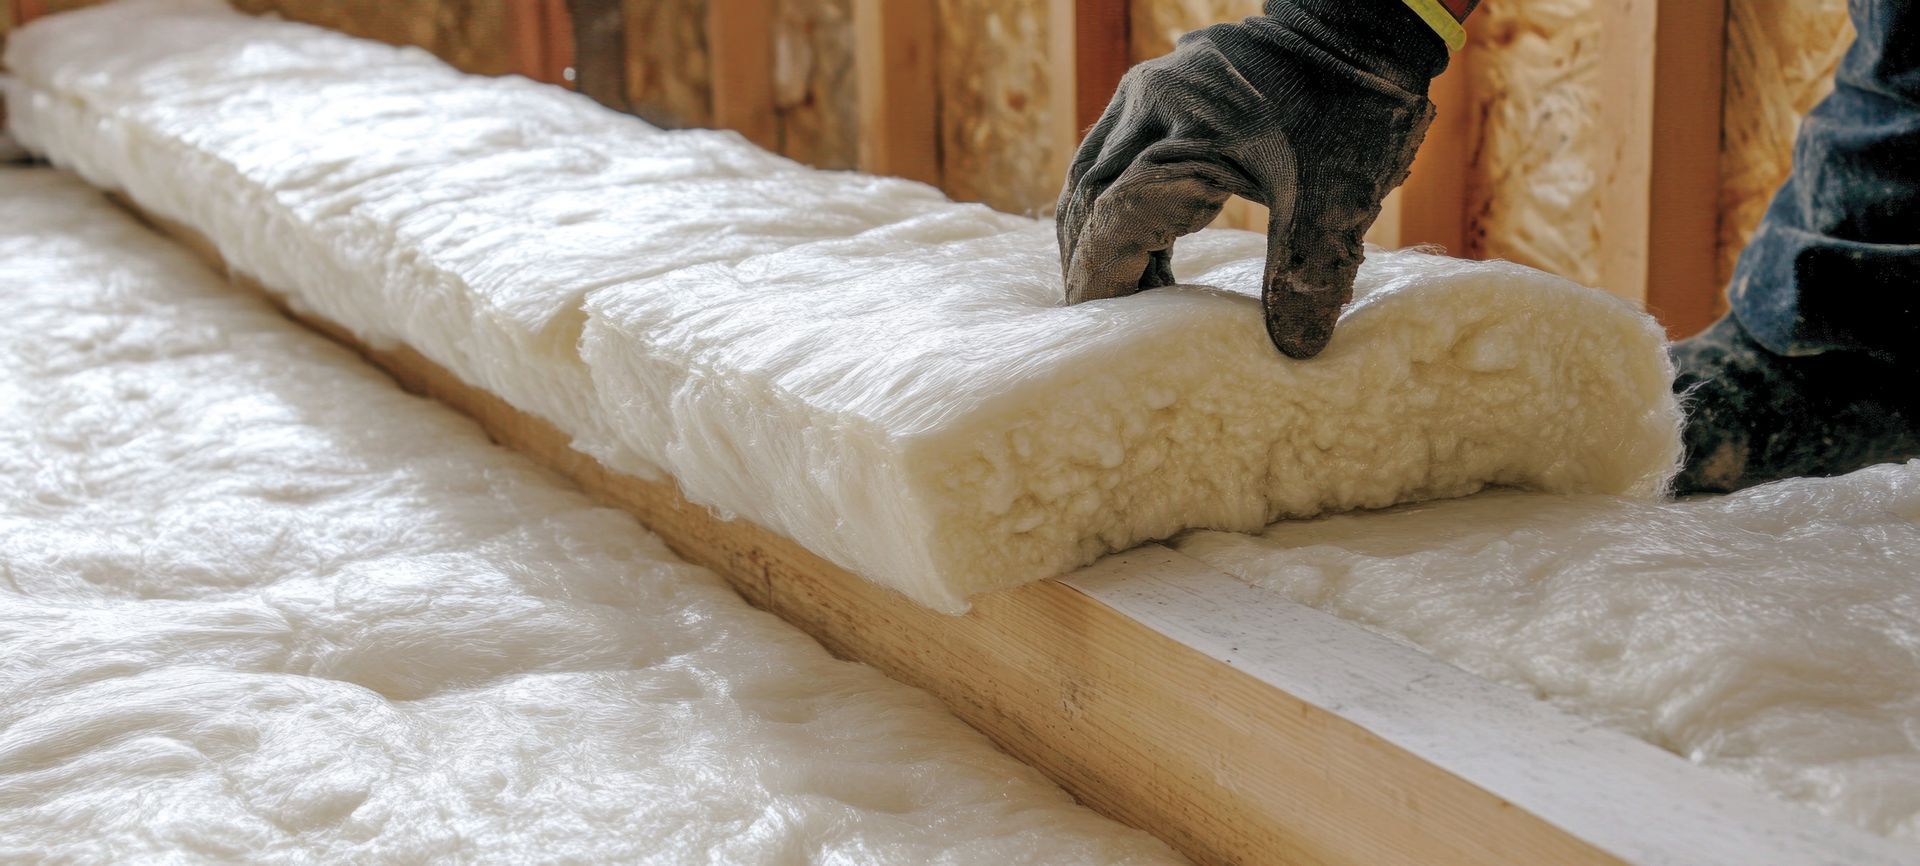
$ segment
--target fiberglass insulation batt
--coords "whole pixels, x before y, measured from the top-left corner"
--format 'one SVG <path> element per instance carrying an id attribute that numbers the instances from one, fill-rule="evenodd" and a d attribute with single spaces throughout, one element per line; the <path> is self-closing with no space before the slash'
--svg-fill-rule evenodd
<path id="1" fill-rule="evenodd" d="M 208 236 L 232 266 L 375 344 L 399 342 L 570 433 L 580 449 L 625 472 L 671 474 L 689 499 L 776 529 L 846 568 L 949 612 L 964 609 L 967 595 L 1055 575 L 1110 551 L 1194 527 L 1252 530 L 1278 518 L 1469 493 L 1491 483 L 1645 496 L 1660 491 L 1681 447 L 1660 330 L 1649 318 L 1612 297 L 1509 263 L 1472 263 L 1410 252 L 1372 253 L 1333 344 L 1314 362 L 1289 362 L 1268 346 L 1255 297 L 1265 242 L 1254 234 L 1209 231 L 1183 241 L 1175 261 L 1186 286 L 1065 308 L 1050 224 L 947 201 L 922 184 L 806 169 L 718 131 L 664 132 L 553 87 L 459 74 L 425 54 L 293 24 L 239 16 L 208 0 L 139 0 L 43 19 L 10 38 L 12 126 L 23 144 Z"/>
<path id="2" fill-rule="evenodd" d="M 1100 864 L 1177 862 L 1164 844 L 1094 814 L 946 712 L 934 699 L 861 665 L 837 660 L 795 629 L 749 606 L 711 572 L 680 562 L 626 514 L 599 507 L 447 409 L 405 394 L 360 359 L 291 322 L 141 226 L 80 181 L 48 169 L 0 169 L 0 407 L 0 863 L 345 863 Z"/>

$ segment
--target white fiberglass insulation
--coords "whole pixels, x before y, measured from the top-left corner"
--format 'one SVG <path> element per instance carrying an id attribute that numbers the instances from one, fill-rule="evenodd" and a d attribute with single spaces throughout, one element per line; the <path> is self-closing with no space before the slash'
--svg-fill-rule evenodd
<path id="1" fill-rule="evenodd" d="M 1584 716 L 1628 732 L 1708 766 L 1746 777 L 1758 787 L 1871 831 L 1920 843 L 1920 462 L 1872 467 L 1840 478 L 1789 480 L 1714 499 L 1659 503 L 1600 496 L 1558 496 L 1505 492 L 1378 512 L 1275 525 L 1260 537 L 1205 531 L 1180 540 L 1179 549 L 1233 575 L 1412 642 L 1476 674 L 1518 686 Z"/>
<path id="2" fill-rule="evenodd" d="M 1065 308 L 1051 224 L 951 202 L 922 184 L 806 169 L 718 131 L 663 132 L 550 86 L 461 75 L 423 53 L 230 12 L 211 0 L 136 0 L 44 19 L 12 35 L 8 47 L 12 125 L 24 145 L 209 236 L 232 266 L 374 343 L 406 343 L 470 381 L 564 428 L 581 448 L 621 471 L 669 473 L 690 499 L 774 528 L 847 568 L 946 611 L 963 611 L 967 595 L 1059 574 L 1109 551 L 1195 527 L 1254 530 L 1277 518 L 1471 493 L 1489 483 L 1643 496 L 1659 492 L 1679 453 L 1678 424 L 1659 327 L 1623 302 L 1524 267 L 1374 251 L 1332 346 L 1314 362 L 1289 362 L 1268 346 L 1254 296 L 1265 240 L 1242 232 L 1208 232 L 1183 241 L 1175 261 L 1187 287 Z"/>
<path id="3" fill-rule="evenodd" d="M 576 862 L 914 864 L 1174 862 L 1161 842 L 1098 817 L 950 715 L 930 697 L 828 653 L 796 630 L 748 606 L 711 572 L 679 562 L 626 514 L 598 507 L 448 410 L 408 395 L 348 352 L 297 326 L 137 224 L 80 181 L 48 169 L 0 169 L 0 485 L 0 862 Z"/>

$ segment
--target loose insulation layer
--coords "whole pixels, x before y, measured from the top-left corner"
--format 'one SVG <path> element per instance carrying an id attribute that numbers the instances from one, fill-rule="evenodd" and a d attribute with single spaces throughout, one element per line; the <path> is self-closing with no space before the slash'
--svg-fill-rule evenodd
<path id="1" fill-rule="evenodd" d="M 1194 527 L 1253 530 L 1277 518 L 1469 493 L 1489 483 L 1645 496 L 1659 492 L 1678 454 L 1677 420 L 1659 328 L 1645 315 L 1603 294 L 1518 266 L 1375 251 L 1331 347 L 1312 363 L 1289 362 L 1268 347 L 1254 297 L 1265 243 L 1249 233 L 1206 232 L 1183 243 L 1175 260 L 1189 286 L 1065 308 L 1050 225 L 948 201 L 921 184 L 805 169 L 720 132 L 663 132 L 550 86 L 460 75 L 421 53 L 228 12 L 207 0 L 144 0 L 49 18 L 20 32 L 8 47 L 14 129 L 26 146 L 207 235 L 235 267 L 372 342 L 405 342 L 465 379 L 553 422 L 614 469 L 671 474 L 690 499 L 776 529 L 845 567 L 947 611 L 963 611 L 967 595 L 1055 575 L 1110 551 Z"/>
<path id="2" fill-rule="evenodd" d="M 1178 547 L 1222 570 L 1300 601 L 1405 638 L 1472 672 L 1521 687 L 1574 711 L 1868 830 L 1920 843 L 1920 464 L 1875 466 L 1841 478 L 1788 480 L 1712 500 L 1652 503 L 1610 497 L 1496 493 L 1387 511 L 1276 525 L 1261 536 L 1198 532 Z"/>
<path id="3" fill-rule="evenodd" d="M 1168 863 L 1177 860 L 1159 841 L 1096 816 L 947 713 L 932 698 L 830 654 L 772 616 L 753 610 L 710 572 L 679 562 L 627 516 L 592 504 L 446 409 L 409 396 L 349 353 L 294 325 L 132 221 L 82 182 L 48 169 L 0 169 L 0 493 L 0 862 L 202 862 L 1037 863 Z"/>

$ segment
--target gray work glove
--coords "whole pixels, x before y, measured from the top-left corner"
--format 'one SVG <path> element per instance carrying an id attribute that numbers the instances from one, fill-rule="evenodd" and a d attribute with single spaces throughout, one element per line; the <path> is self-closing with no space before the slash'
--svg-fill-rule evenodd
<path id="1" fill-rule="evenodd" d="M 1122 296 L 1172 283 L 1171 248 L 1175 238 L 1206 226 L 1231 194 L 1257 201 L 1271 208 L 1263 300 L 1268 333 L 1280 351 L 1294 358 L 1311 358 L 1326 345 L 1341 307 L 1350 300 L 1365 233 L 1379 214 L 1381 200 L 1404 179 L 1434 111 L 1426 97 L 1429 81 L 1447 65 L 1445 43 L 1398 0 L 1267 0 L 1265 15 L 1190 33 L 1171 54 L 1134 66 L 1075 154 L 1058 206 L 1057 229 L 1069 303 Z"/>

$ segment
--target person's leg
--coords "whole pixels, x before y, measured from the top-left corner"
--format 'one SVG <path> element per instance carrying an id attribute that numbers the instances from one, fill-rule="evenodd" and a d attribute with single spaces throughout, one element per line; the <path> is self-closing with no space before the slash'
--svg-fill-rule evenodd
<path id="1" fill-rule="evenodd" d="M 1859 34 L 1836 71 L 1834 91 L 1805 116 L 1795 142 L 1792 174 L 1774 197 L 1764 219 L 1742 255 L 1728 290 L 1733 310 L 1756 340 L 1774 352 L 1802 356 L 1840 348 L 1895 357 L 1920 340 L 1920 209 L 1920 0 L 1851 0 L 1850 12 Z"/>
<path id="2" fill-rule="evenodd" d="M 1732 312 L 1713 328 L 1674 347 L 1679 387 L 1691 393 L 1686 468 L 1678 482 L 1681 492 L 1734 489 L 1784 477 L 1835 474 L 1885 460 L 1920 457 L 1920 390 L 1904 378 L 1920 370 L 1920 0 L 1851 0 L 1849 10 L 1859 34 L 1836 72 L 1836 89 L 1807 115 L 1796 138 L 1792 174 L 1774 198 L 1751 242 L 1743 251 L 1728 290 Z"/>

